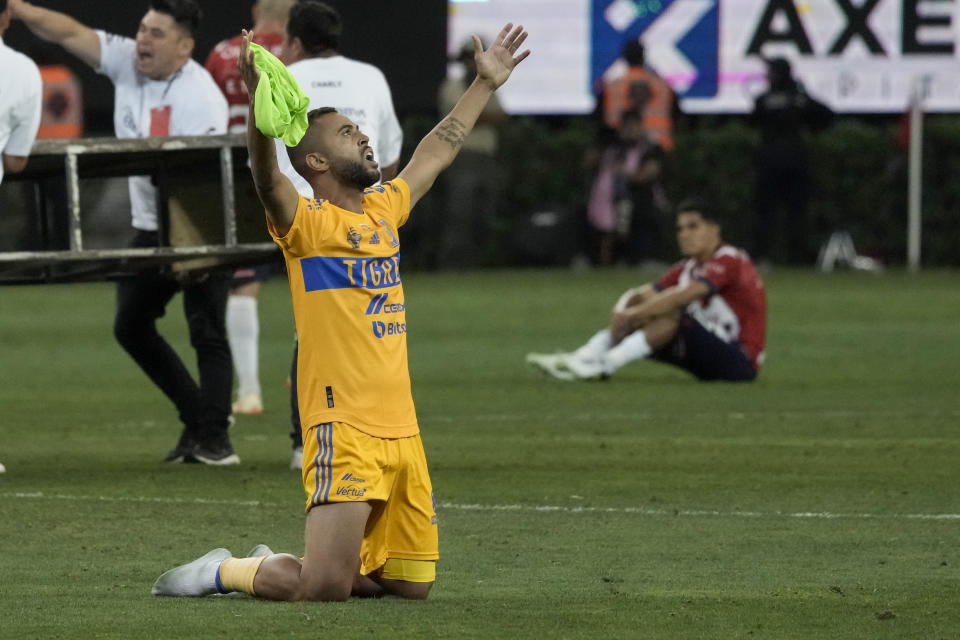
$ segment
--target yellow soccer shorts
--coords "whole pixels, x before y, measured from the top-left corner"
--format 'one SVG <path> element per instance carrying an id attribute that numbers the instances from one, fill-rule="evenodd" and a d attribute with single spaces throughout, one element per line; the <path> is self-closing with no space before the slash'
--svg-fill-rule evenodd
<path id="1" fill-rule="evenodd" d="M 336 502 L 370 502 L 373 510 L 367 523 L 361 550 L 361 573 L 365 575 L 381 569 L 388 560 L 436 561 L 439 557 L 436 506 L 420 435 L 395 439 L 387 439 L 371 436 L 345 423 L 333 422 L 309 427 L 303 434 L 303 481 L 307 497 L 306 512 L 315 506 Z M 426 583 L 422 569 L 412 573 L 408 579 Z"/>

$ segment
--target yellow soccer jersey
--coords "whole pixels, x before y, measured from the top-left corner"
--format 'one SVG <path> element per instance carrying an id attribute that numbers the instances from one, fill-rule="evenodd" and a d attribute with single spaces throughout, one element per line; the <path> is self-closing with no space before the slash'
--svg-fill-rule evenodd
<path id="1" fill-rule="evenodd" d="M 401 284 L 398 228 L 408 220 L 410 205 L 409 187 L 403 180 L 399 179 L 365 190 L 362 214 L 344 210 L 326 201 L 300 197 L 293 225 L 285 236 L 280 237 L 268 219 L 268 229 L 285 256 L 299 341 L 297 381 L 301 418 L 304 427 L 330 422 L 345 422 L 373 436 L 385 438 L 407 437 L 419 433 L 410 387 L 408 367 L 404 292 Z"/>

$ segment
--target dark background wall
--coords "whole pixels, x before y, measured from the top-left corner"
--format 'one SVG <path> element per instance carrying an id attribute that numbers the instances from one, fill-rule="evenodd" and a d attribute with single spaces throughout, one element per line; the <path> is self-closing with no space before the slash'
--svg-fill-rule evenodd
<path id="1" fill-rule="evenodd" d="M 396 107 L 400 116 L 416 113 L 433 113 L 436 108 L 436 90 L 446 71 L 447 0 L 419 0 L 415 2 L 392 2 L 384 0 L 327 0 L 344 18 L 344 35 L 340 52 L 344 55 L 376 65 L 384 72 L 391 87 Z M 112 133 L 112 112 L 113 90 L 111 83 L 59 47 L 40 41 L 18 22 L 14 22 L 4 38 L 6 44 L 29 55 L 39 64 L 65 64 L 80 77 L 84 92 L 85 120 L 87 135 Z M 148 0 L 121 2 L 114 0 L 37 0 L 36 5 L 66 13 L 91 27 L 133 37 L 140 21 L 149 6 Z M 239 34 L 240 29 L 253 25 L 250 15 L 253 0 L 200 0 L 204 14 L 194 56 L 202 64 L 217 41 Z"/>

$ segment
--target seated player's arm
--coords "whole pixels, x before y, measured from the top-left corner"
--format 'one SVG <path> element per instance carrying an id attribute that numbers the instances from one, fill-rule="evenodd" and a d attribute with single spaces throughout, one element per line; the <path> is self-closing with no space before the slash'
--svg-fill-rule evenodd
<path id="1" fill-rule="evenodd" d="M 299 195 L 292 183 L 281 172 L 278 165 L 274 140 L 260 132 L 256 126 L 255 105 L 256 88 L 259 82 L 260 74 L 254 62 L 254 53 L 249 47 L 253 34 L 244 30 L 238 62 L 238 67 L 248 90 L 249 98 L 249 111 L 247 131 L 247 144 L 252 175 L 258 196 L 279 236 L 285 236 L 293 223 L 299 201 Z"/>
<path id="2" fill-rule="evenodd" d="M 648 283 L 643 285 L 629 289 L 622 294 L 615 304 L 613 308 L 614 313 L 625 311 L 627 308 L 636 306 L 648 300 L 653 296 L 657 294 L 657 291 L 652 284 Z"/>
<path id="3" fill-rule="evenodd" d="M 641 304 L 627 309 L 625 313 L 636 319 L 646 320 L 658 316 L 681 310 L 694 301 L 705 297 L 711 293 L 709 285 L 700 280 L 693 280 L 684 286 L 678 285 L 667 288 L 657 293 Z"/>
<path id="4" fill-rule="evenodd" d="M 440 173 L 451 164 L 493 93 L 498 88 L 508 79 L 516 65 L 529 55 L 529 49 L 514 56 L 527 35 L 519 25 L 515 30 L 509 22 L 501 31 L 495 41 L 488 50 L 484 51 L 478 37 L 474 36 L 475 58 L 478 74 L 451 111 L 418 145 L 409 162 L 399 175 L 410 186 L 410 208 L 429 190 Z"/>
<path id="5" fill-rule="evenodd" d="M 626 335 L 643 327 L 653 319 L 665 315 L 678 312 L 694 301 L 708 295 L 711 291 L 710 287 L 703 281 L 695 280 L 684 286 L 677 285 L 663 290 L 649 297 L 646 301 L 621 311 L 615 311 L 612 318 L 610 328 L 615 344 L 623 339 Z"/>
<path id="6" fill-rule="evenodd" d="M 95 31 L 66 14 L 42 8 L 20 0 L 10 0 L 8 6 L 12 11 L 13 17 L 22 21 L 35 35 L 43 40 L 56 43 L 92 67 L 99 67 L 101 58 L 100 41 Z"/>
<path id="7" fill-rule="evenodd" d="M 5 173 L 19 173 L 26 167 L 29 157 L 27 156 L 9 155 L 3 152 L 2 157 L 2 161 Z"/>

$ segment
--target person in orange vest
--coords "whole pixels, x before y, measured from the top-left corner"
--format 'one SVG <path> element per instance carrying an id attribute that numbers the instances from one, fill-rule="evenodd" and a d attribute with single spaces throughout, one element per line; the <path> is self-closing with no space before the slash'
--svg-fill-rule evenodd
<path id="1" fill-rule="evenodd" d="M 654 71 L 645 66 L 644 45 L 637 39 L 631 39 L 623 46 L 622 57 L 627 65 L 626 71 L 603 80 L 603 119 L 606 126 L 611 129 L 618 129 L 621 125 L 624 113 L 628 111 L 638 111 L 642 117 L 642 123 L 653 141 L 667 152 L 672 151 L 674 145 L 672 136 L 675 95 L 669 84 Z"/>
<path id="2" fill-rule="evenodd" d="M 669 208 L 663 183 L 667 156 L 674 146 L 672 134 L 676 102 L 673 90 L 656 72 L 645 67 L 644 45 L 635 38 L 626 42 L 622 51 L 622 58 L 603 78 L 596 112 L 600 127 L 595 145 L 588 154 L 586 165 L 594 170 L 586 210 L 588 222 L 596 237 L 596 261 L 603 266 L 621 261 L 635 264 L 661 257 L 660 234 L 664 212 Z"/>

